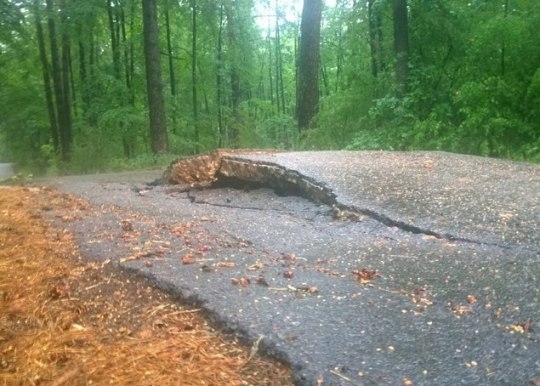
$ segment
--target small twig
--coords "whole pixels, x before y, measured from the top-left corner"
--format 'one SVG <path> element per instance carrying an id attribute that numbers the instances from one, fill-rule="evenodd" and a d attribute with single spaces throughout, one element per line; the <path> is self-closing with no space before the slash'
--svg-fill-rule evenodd
<path id="1" fill-rule="evenodd" d="M 103 284 L 104 284 L 104 282 L 100 282 L 98 283 L 97 283 L 93 285 L 86 287 L 85 290 L 87 291 L 91 289 L 95 288 Z"/>
<path id="2" fill-rule="evenodd" d="M 330 370 L 330 373 L 337 376 L 342 379 L 353 384 L 353 385 L 357 385 L 359 386 L 361 385 L 357 383 L 351 379 L 335 370 Z"/>
<path id="3" fill-rule="evenodd" d="M 271 287 L 267 288 L 270 290 L 277 291 L 289 291 L 289 289 L 287 288 Z"/>
<path id="4" fill-rule="evenodd" d="M 264 337 L 264 335 L 261 335 L 254 343 L 251 349 L 250 354 L 246 362 L 246 364 L 257 354 L 259 347 L 260 342 L 261 342 Z"/>
<path id="5" fill-rule="evenodd" d="M 81 372 L 80 368 L 76 367 L 66 372 L 50 384 L 52 386 L 59 386 L 67 384 L 71 384 L 74 378 Z"/>

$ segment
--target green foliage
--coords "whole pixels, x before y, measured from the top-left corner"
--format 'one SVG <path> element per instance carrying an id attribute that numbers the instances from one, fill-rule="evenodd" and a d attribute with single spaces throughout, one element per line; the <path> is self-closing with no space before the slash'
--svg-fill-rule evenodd
<path id="1" fill-rule="evenodd" d="M 320 104 L 312 129 L 299 133 L 296 124 L 296 63 L 299 23 L 282 10 L 291 3 L 277 2 L 281 10 L 277 18 L 269 19 L 271 30 L 260 31 L 254 23 L 253 6 L 258 1 L 244 0 L 240 2 L 200 0 L 198 4 L 197 76 L 198 116 L 194 123 L 192 99 L 191 46 L 191 10 L 189 2 L 160 2 L 160 24 L 164 23 L 164 6 L 169 7 L 174 78 L 169 73 L 168 60 L 162 60 L 171 153 L 179 155 L 211 150 L 218 146 L 269 147 L 288 149 L 377 149 L 394 150 L 433 149 L 540 162 L 540 37 L 537 30 L 540 23 L 540 1 L 512 0 L 506 10 L 504 2 L 482 1 L 409 0 L 410 51 L 408 89 L 404 96 L 395 91 L 391 1 L 374 1 L 380 17 L 380 67 L 375 77 L 372 70 L 367 2 L 336 1 L 337 7 L 324 10 L 321 51 Z M 121 71 L 115 71 L 106 1 L 98 0 L 71 0 L 65 9 L 67 20 L 63 25 L 57 17 L 59 31 L 67 32 L 70 50 L 74 142 L 68 162 L 61 162 L 53 144 L 36 39 L 34 11 L 29 2 L 0 1 L 0 147 L 0 160 L 16 162 L 23 170 L 35 173 L 81 173 L 145 167 L 167 162 L 171 156 L 156 157 L 150 154 L 145 73 L 141 36 L 142 31 L 141 4 L 135 0 L 118 2 L 124 15 L 114 20 Z M 47 22 L 42 20 L 49 62 L 50 54 Z M 234 90 L 232 73 L 239 77 L 240 90 Z M 166 47 L 165 28 L 161 28 L 162 45 Z M 275 2 L 266 2 L 270 13 L 274 12 Z M 172 95 L 171 79 L 175 80 L 176 95 Z M 194 127 L 199 129 L 198 143 L 194 139 Z M 220 6 L 223 2 L 225 13 L 220 20 Z M 221 54 L 218 42 L 221 21 Z M 278 41 L 274 25 L 280 26 Z M 217 89 L 218 74 L 222 85 Z"/>

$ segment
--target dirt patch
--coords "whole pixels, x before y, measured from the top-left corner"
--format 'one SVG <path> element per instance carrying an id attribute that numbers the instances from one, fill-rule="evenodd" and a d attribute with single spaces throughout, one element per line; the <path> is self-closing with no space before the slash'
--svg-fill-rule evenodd
<path id="1" fill-rule="evenodd" d="M 44 212 L 51 212 L 66 221 L 90 209 L 86 202 L 48 188 L 0 187 L 0 384 L 22 385 L 151 384 L 158 385 L 288 385 L 293 383 L 290 369 L 279 363 L 262 358 L 257 354 L 257 346 L 247 348 L 215 331 L 200 314 L 199 310 L 183 307 L 167 294 L 156 289 L 147 281 L 120 270 L 112 264 L 86 261 L 79 253 L 69 231 L 51 226 L 45 219 Z"/>

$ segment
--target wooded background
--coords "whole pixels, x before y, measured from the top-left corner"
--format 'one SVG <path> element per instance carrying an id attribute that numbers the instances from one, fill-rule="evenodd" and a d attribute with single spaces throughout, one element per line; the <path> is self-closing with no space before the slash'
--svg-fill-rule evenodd
<path id="1" fill-rule="evenodd" d="M 538 0 L 307 0 L 303 1 L 267 0 L 0 0 L 0 162 L 9 160 L 34 173 L 64 173 L 100 171 L 145 166 L 178 155 L 192 154 L 222 147 L 242 147 L 298 149 L 431 149 L 535 161 L 540 161 L 540 4 Z"/>

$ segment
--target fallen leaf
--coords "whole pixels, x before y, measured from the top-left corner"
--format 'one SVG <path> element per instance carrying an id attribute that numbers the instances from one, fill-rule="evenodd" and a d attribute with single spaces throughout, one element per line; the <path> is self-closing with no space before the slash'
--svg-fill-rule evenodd
<path id="1" fill-rule="evenodd" d="M 246 277 L 241 277 L 239 278 L 233 278 L 232 277 L 231 282 L 233 285 L 248 286 L 250 283 L 250 279 Z"/>
<path id="2" fill-rule="evenodd" d="M 258 284 L 264 286 L 269 286 L 269 285 L 266 279 L 261 275 L 262 276 L 259 276 L 256 280 L 256 284 Z"/>
<path id="3" fill-rule="evenodd" d="M 471 314 L 473 311 L 472 307 L 469 305 L 454 305 L 456 306 L 452 306 L 451 309 L 456 315 L 464 315 Z"/>
<path id="4" fill-rule="evenodd" d="M 290 270 L 288 270 L 283 272 L 283 276 L 288 279 L 289 279 L 293 278 L 294 274 L 294 271 Z"/>
<path id="5" fill-rule="evenodd" d="M 365 284 L 369 283 L 374 279 L 379 276 L 380 276 L 376 270 L 365 268 L 360 269 L 362 270 L 355 270 L 351 272 L 356 275 L 357 280 L 360 281 L 361 284 Z"/>
<path id="6" fill-rule="evenodd" d="M 258 260 L 256 263 L 249 266 L 248 267 L 247 269 L 251 271 L 258 270 L 262 268 L 263 267 L 262 262 L 261 264 Z"/>
<path id="7" fill-rule="evenodd" d="M 212 248 L 211 247 L 207 245 L 204 245 L 199 248 L 199 252 L 200 254 L 204 254 L 206 252 L 210 251 Z"/>
<path id="8" fill-rule="evenodd" d="M 50 285 L 48 292 L 49 297 L 54 300 L 57 299 L 69 297 L 70 288 L 68 283 L 65 280 L 61 279 L 55 283 Z"/>
<path id="9" fill-rule="evenodd" d="M 292 262 L 296 261 L 296 255 L 294 254 L 282 253 L 282 258 L 280 258 L 284 261 Z"/>
<path id="10" fill-rule="evenodd" d="M 170 249 L 165 247 L 159 246 L 154 250 L 154 254 L 158 255 L 162 255 L 168 252 Z"/>
<path id="11" fill-rule="evenodd" d="M 510 325 L 509 328 L 511 332 L 520 333 L 527 333 L 532 331 L 532 321 L 531 319 L 527 319 L 526 321 L 519 323 Z"/>
<path id="12" fill-rule="evenodd" d="M 122 220 L 120 224 L 121 224 L 122 230 L 127 232 L 128 231 L 133 231 L 134 228 L 133 227 L 132 223 L 128 220 Z"/>
<path id="13" fill-rule="evenodd" d="M 181 258 L 182 264 L 188 265 L 189 264 L 193 264 L 196 262 L 196 258 L 191 254 L 186 254 Z"/>

